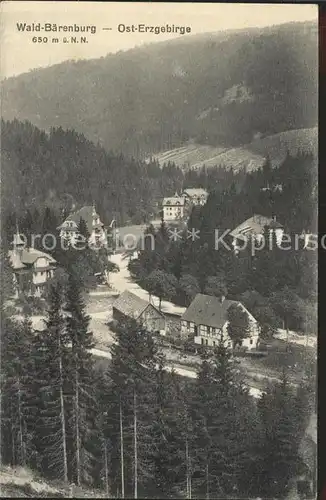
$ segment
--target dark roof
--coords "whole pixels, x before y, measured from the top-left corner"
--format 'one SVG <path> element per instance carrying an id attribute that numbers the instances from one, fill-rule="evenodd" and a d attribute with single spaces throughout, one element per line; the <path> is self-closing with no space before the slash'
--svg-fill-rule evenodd
<path id="1" fill-rule="evenodd" d="M 93 223 L 93 213 L 94 207 L 92 206 L 84 206 L 75 212 L 69 215 L 62 225 L 58 227 L 61 228 L 59 229 L 64 228 L 64 229 L 69 231 L 69 227 L 66 227 L 65 224 L 67 221 L 71 221 L 75 222 L 77 226 L 80 222 L 81 217 L 85 222 L 87 227 L 88 232 L 91 234 L 94 228 L 102 228 L 104 224 L 98 224 L 94 226 Z M 96 217 L 100 218 L 99 217 L 98 213 L 96 211 Z"/>
<path id="2" fill-rule="evenodd" d="M 191 197 L 194 196 L 208 196 L 208 192 L 205 189 L 201 188 L 191 188 L 187 189 L 184 189 L 183 194 L 185 194 Z"/>
<path id="3" fill-rule="evenodd" d="M 115 301 L 113 304 L 113 308 L 114 308 L 126 316 L 131 317 L 137 320 L 150 303 L 142 299 L 126 289 Z"/>
<path id="4" fill-rule="evenodd" d="M 271 217 L 268 217 L 260 215 L 254 215 L 246 220 L 238 226 L 232 231 L 231 231 L 230 235 L 234 237 L 240 237 L 247 234 L 263 234 L 265 226 L 267 226 L 272 229 L 283 228 L 283 226 L 278 222 Z"/>
<path id="5" fill-rule="evenodd" d="M 24 267 L 33 265 L 38 258 L 44 258 L 48 260 L 49 266 L 56 263 L 55 259 L 50 255 L 41 251 L 37 250 L 33 248 L 25 249 L 21 251 L 17 251 L 15 250 L 9 251 L 9 257 L 11 261 L 11 264 L 14 269 L 24 268 Z M 38 269 L 39 271 L 46 268 Z"/>
<path id="6" fill-rule="evenodd" d="M 163 199 L 163 206 L 184 206 L 185 202 L 185 201 L 184 197 L 175 196 L 173 197 L 167 197 Z"/>
<path id="7" fill-rule="evenodd" d="M 226 299 L 222 302 L 218 297 L 201 294 L 197 294 L 195 298 L 182 316 L 182 320 L 192 322 L 198 325 L 204 325 L 217 328 L 222 328 L 227 320 L 227 311 L 231 305 L 240 305 L 240 302 Z"/>

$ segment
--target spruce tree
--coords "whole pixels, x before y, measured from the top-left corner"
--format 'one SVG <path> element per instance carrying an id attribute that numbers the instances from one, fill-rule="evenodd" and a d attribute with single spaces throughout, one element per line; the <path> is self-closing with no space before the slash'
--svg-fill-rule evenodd
<path id="1" fill-rule="evenodd" d="M 39 249 L 52 254 L 58 251 L 56 247 L 59 245 L 59 233 L 58 229 L 59 224 L 59 220 L 54 212 L 48 207 L 46 207 L 43 214 L 42 222 L 42 226 L 41 230 L 43 238 L 43 243 L 44 247 Z M 55 239 L 56 244 L 54 249 L 52 249 L 53 243 L 53 236 Z M 49 236 L 45 238 L 45 235 L 51 235 L 49 238 Z"/>
<path id="2" fill-rule="evenodd" d="M 201 356 L 201 364 L 197 374 L 196 383 L 192 397 L 191 411 L 193 420 L 194 432 L 194 446 L 193 469 L 193 484 L 196 495 L 207 495 L 209 492 L 209 483 L 208 479 L 209 469 L 211 440 L 210 435 L 210 425 L 211 411 L 214 411 L 213 404 L 214 402 L 212 392 L 212 366 L 206 352 L 203 352 Z"/>
<path id="3" fill-rule="evenodd" d="M 112 362 L 108 374 L 110 382 L 110 393 L 108 397 L 110 403 L 109 416 L 107 424 L 112 436 L 112 457 L 114 488 L 121 493 L 122 489 L 122 475 L 124 478 L 124 487 L 127 495 L 135 496 L 135 482 L 137 481 L 138 494 L 144 492 L 153 475 L 153 470 L 151 457 L 151 431 L 153 423 L 153 387 L 157 360 L 157 349 L 149 333 L 137 321 L 131 320 L 119 324 L 116 335 L 117 343 L 112 345 Z"/>
<path id="4" fill-rule="evenodd" d="M 13 465 L 26 465 L 33 453 L 32 448 L 30 430 L 28 426 L 28 404 L 33 376 L 33 367 L 31 361 L 31 347 L 33 339 L 32 331 L 30 322 L 27 317 L 21 322 L 10 319 L 4 311 L 1 318 L 2 339 L 1 352 L 1 417 L 2 435 L 4 439 L 2 443 L 2 460 Z"/>
<path id="5" fill-rule="evenodd" d="M 68 366 L 70 377 L 70 397 L 68 401 L 68 460 L 71 466 L 71 474 L 77 485 L 91 482 L 90 472 L 92 468 L 93 455 L 90 451 L 90 444 L 94 433 L 95 411 L 96 411 L 94 393 L 94 365 L 91 350 L 94 346 L 93 335 L 88 329 L 89 323 L 89 318 L 86 314 L 80 284 L 70 273 L 65 289 L 65 301 L 64 308 L 66 333 L 71 343 L 71 358 Z"/>
<path id="6" fill-rule="evenodd" d="M 0 302 L 0 306 L 1 310 L 6 307 L 7 301 L 12 300 L 14 293 L 14 277 L 12 268 L 10 260 L 8 254 L 7 250 L 1 242 L 0 251 L 0 267 L 1 279 Z"/>
<path id="7" fill-rule="evenodd" d="M 289 382 L 286 373 L 284 373 L 281 382 L 271 386 L 267 392 L 263 394 L 259 403 L 259 411 L 262 424 L 263 436 L 260 449 L 261 457 L 257 464 L 260 470 L 255 472 L 260 478 L 260 495 L 266 495 L 281 498 L 285 497 L 289 490 L 291 479 L 299 472 L 299 459 L 298 450 L 300 442 L 298 439 L 298 421 L 304 417 L 296 413 L 295 395 L 294 391 Z"/>
<path id="8" fill-rule="evenodd" d="M 90 234 L 87 227 L 86 221 L 81 217 L 78 226 L 78 231 L 85 239 L 85 240 L 87 244 L 90 237 Z"/>
<path id="9" fill-rule="evenodd" d="M 238 496 L 243 482 L 243 478 L 250 463 L 250 456 L 251 452 L 250 441 L 252 437 L 253 429 L 248 423 L 252 415 L 252 408 L 251 401 L 241 375 L 233 358 L 222 337 L 213 355 L 210 359 L 205 354 L 198 374 L 193 405 L 193 417 L 195 433 L 195 463 L 193 479 L 193 485 L 196 490 L 197 495 L 202 495 L 208 498 L 224 498 L 228 496 Z"/>
<path id="10" fill-rule="evenodd" d="M 175 372 L 169 373 L 164 369 L 164 360 L 162 360 L 159 365 L 156 373 L 153 403 L 154 413 L 153 428 L 151 433 L 152 443 L 152 449 L 149 451 L 153 461 L 153 483 L 154 487 L 152 493 L 155 497 L 162 498 L 175 498 L 179 492 L 185 490 L 187 477 L 186 468 L 186 451 L 187 443 L 185 426 L 187 422 L 184 409 L 184 402 L 180 396 L 180 385 Z"/>
<path id="11" fill-rule="evenodd" d="M 62 288 L 61 283 L 50 286 L 48 297 L 48 309 L 45 330 L 37 335 L 33 343 L 35 366 L 35 375 L 34 386 L 37 397 L 36 423 L 34 431 L 34 442 L 38 452 L 40 470 L 51 477 L 59 478 L 66 482 L 68 481 L 67 429 L 67 416 L 66 405 L 69 394 L 69 372 L 67 368 L 71 354 L 69 344 L 69 339 L 66 334 L 62 308 L 63 304 Z"/>
<path id="12" fill-rule="evenodd" d="M 247 312 L 244 311 L 239 304 L 233 304 L 228 308 L 227 313 L 228 323 L 227 328 L 227 332 L 233 344 L 233 348 L 237 346 L 242 344 L 242 340 L 248 336 L 249 330 L 249 321 Z"/>

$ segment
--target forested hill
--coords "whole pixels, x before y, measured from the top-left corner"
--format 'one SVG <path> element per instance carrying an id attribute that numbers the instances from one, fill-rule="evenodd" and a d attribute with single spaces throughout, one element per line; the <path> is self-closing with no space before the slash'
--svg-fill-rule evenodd
<path id="1" fill-rule="evenodd" d="M 138 161 L 125 159 L 122 155 L 116 156 L 105 151 L 102 147 L 87 140 L 83 135 L 71 130 L 65 131 L 61 128 L 52 128 L 48 134 L 27 122 L 23 123 L 15 120 L 11 122 L 1 121 L 1 175 L 1 202 L 3 214 L 22 212 L 28 209 L 43 209 L 45 205 L 58 212 L 63 209 L 70 210 L 73 204 L 86 205 L 95 203 L 106 224 L 110 223 L 112 217 L 116 218 L 118 223 L 132 222 L 137 223 L 144 221 L 157 210 L 157 200 L 168 194 L 173 194 L 176 189 L 180 189 L 182 172 L 171 165 L 161 169 L 156 162 L 147 164 Z"/>
<path id="2" fill-rule="evenodd" d="M 200 144 L 210 144 L 217 147 L 234 147 L 249 143 L 256 137 L 267 136 L 289 130 L 314 127 L 317 122 L 317 37 L 314 22 L 285 24 L 268 28 L 181 37 L 172 41 L 153 44 L 93 60 L 75 62 L 71 61 L 6 79 L 2 84 L 2 112 L 5 119 L 29 120 L 40 128 L 48 130 L 52 127 L 72 128 L 95 142 L 99 142 L 107 149 L 140 157 L 175 148 L 190 140 Z"/>

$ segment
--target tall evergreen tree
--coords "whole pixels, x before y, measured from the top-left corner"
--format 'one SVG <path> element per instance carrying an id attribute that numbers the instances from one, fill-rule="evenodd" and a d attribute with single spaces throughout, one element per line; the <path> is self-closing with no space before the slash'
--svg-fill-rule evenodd
<path id="1" fill-rule="evenodd" d="M 135 321 L 128 321 L 118 326 L 117 337 L 117 343 L 112 346 L 112 363 L 108 373 L 110 384 L 110 393 L 108 397 L 110 405 L 107 427 L 110 431 L 112 438 L 112 462 L 114 486 L 116 490 L 122 491 L 121 480 L 123 474 L 126 495 L 135 495 L 135 481 L 137 480 L 138 490 L 141 494 L 152 479 L 153 473 L 153 466 L 151 457 L 151 431 L 153 423 L 153 386 L 155 378 L 155 368 L 158 361 L 157 356 L 157 349 L 151 337 L 142 326 Z M 137 419 L 137 427 L 135 430 L 135 410 Z"/>
<path id="2" fill-rule="evenodd" d="M 160 498 L 174 498 L 186 489 L 187 480 L 190 476 L 190 470 L 187 471 L 187 459 L 189 464 L 189 428 L 184 399 L 182 393 L 179 380 L 174 372 L 168 373 L 164 368 L 164 361 L 162 360 L 157 369 L 156 376 L 153 403 L 154 414 L 153 429 L 151 434 L 152 440 L 152 449 L 150 453 L 153 461 L 153 495 Z"/>
<path id="3" fill-rule="evenodd" d="M 85 307 L 79 282 L 75 279 L 73 275 L 69 275 L 65 291 L 65 301 L 64 308 L 66 333 L 71 343 L 71 356 L 69 364 L 71 398 L 69 398 L 67 412 L 68 416 L 68 459 L 71 469 L 71 474 L 77 485 L 91 482 L 90 472 L 92 468 L 93 455 L 90 451 L 90 444 L 95 431 L 94 427 L 96 407 L 94 393 L 94 363 L 91 350 L 94 346 L 93 335 L 88 329 L 89 323 L 89 318 L 85 313 Z"/>
<path id="4" fill-rule="evenodd" d="M 79 222 L 78 225 L 78 231 L 84 238 L 87 243 L 90 237 L 90 234 L 87 227 L 86 221 L 81 217 Z"/>
<path id="5" fill-rule="evenodd" d="M 263 436 L 261 444 L 261 457 L 257 464 L 259 468 L 258 476 L 261 480 L 260 487 L 260 495 L 274 496 L 277 498 L 284 498 L 291 487 L 290 481 L 299 471 L 299 466 L 300 462 L 298 452 L 300 441 L 298 438 L 298 421 L 302 420 L 302 415 L 296 413 L 295 395 L 293 389 L 290 385 L 286 373 L 284 373 L 281 382 L 269 388 L 267 392 L 263 394 L 259 404 L 260 417 L 262 422 Z"/>
<path id="6" fill-rule="evenodd" d="M 248 336 L 249 332 L 249 320 L 247 312 L 243 311 L 239 304 L 232 304 L 229 308 L 227 312 L 228 321 L 227 330 L 229 336 L 233 344 L 233 347 L 240 345 L 241 347 L 242 340 Z"/>
<path id="7" fill-rule="evenodd" d="M 66 335 L 63 314 L 63 304 L 62 287 L 60 283 L 51 285 L 48 295 L 48 309 L 45 330 L 37 335 L 33 343 L 35 363 L 35 373 L 34 388 L 38 400 L 37 404 L 36 421 L 34 432 L 34 441 L 40 458 L 39 469 L 51 477 L 57 477 L 68 483 L 67 425 L 67 415 L 66 406 L 69 395 L 69 385 L 70 373 L 67 369 L 71 355 L 68 336 Z"/>
<path id="8" fill-rule="evenodd" d="M 252 415 L 252 407 L 249 396 L 230 351 L 225 344 L 225 341 L 221 338 L 212 358 L 208 358 L 205 353 L 198 373 L 193 408 L 193 416 L 196 439 L 195 450 L 196 450 L 193 483 L 198 495 L 203 495 L 207 498 L 213 497 L 224 498 L 230 495 L 235 496 L 239 494 L 244 474 L 250 463 L 251 451 L 250 442 L 253 431 L 252 426 L 248 424 Z"/>
<path id="9" fill-rule="evenodd" d="M 14 294 L 14 278 L 13 271 L 9 257 L 6 249 L 1 243 L 0 250 L 0 263 L 1 279 L 0 302 L 0 310 L 2 310 L 8 300 L 11 300 Z"/>
<path id="10" fill-rule="evenodd" d="M 31 349 L 33 338 L 30 320 L 26 318 L 21 322 L 10 319 L 4 311 L 1 318 L 2 339 L 1 352 L 1 408 L 2 416 L 1 420 L 2 432 L 4 439 L 2 443 L 2 459 L 13 466 L 18 465 L 26 465 L 32 455 L 31 436 L 28 427 L 28 402 L 34 373 L 32 364 Z"/>

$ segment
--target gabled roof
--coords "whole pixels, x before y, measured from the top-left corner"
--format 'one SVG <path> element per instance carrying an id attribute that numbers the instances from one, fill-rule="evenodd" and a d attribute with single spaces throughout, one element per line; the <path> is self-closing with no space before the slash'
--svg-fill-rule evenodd
<path id="1" fill-rule="evenodd" d="M 24 249 L 22 251 L 12 250 L 8 253 L 13 269 L 20 269 L 34 264 L 36 260 L 40 258 L 44 258 L 48 260 L 49 265 L 53 265 L 57 263 L 54 258 L 50 255 L 46 253 L 32 248 Z"/>
<path id="2" fill-rule="evenodd" d="M 101 228 L 104 227 L 102 223 L 95 226 L 93 224 L 93 220 L 94 206 L 84 206 L 75 212 L 69 215 L 65 221 L 59 227 L 59 229 L 63 228 L 69 231 L 69 227 L 66 227 L 66 223 L 69 221 L 73 221 L 76 225 L 76 227 L 79 225 L 81 217 L 85 222 L 87 227 L 88 233 L 89 231 L 90 235 L 95 227 Z M 99 216 L 95 210 L 95 216 L 99 218 Z M 71 229 L 75 232 L 75 227 Z"/>
<path id="3" fill-rule="evenodd" d="M 268 217 L 260 215 L 254 215 L 242 223 L 233 230 L 230 234 L 233 237 L 239 237 L 243 236 L 247 234 L 252 234 L 256 235 L 261 234 L 264 232 L 265 225 L 272 229 L 283 228 L 281 224 L 271 217 Z"/>
<path id="4" fill-rule="evenodd" d="M 220 298 L 202 294 L 197 294 L 195 298 L 183 315 L 181 319 L 185 321 L 193 322 L 197 325 L 204 325 L 216 328 L 222 328 L 227 321 L 227 311 L 231 305 L 241 305 L 240 302 L 226 299 L 222 302 Z"/>
<path id="5" fill-rule="evenodd" d="M 185 204 L 185 200 L 184 197 L 168 197 L 163 199 L 163 206 L 182 206 Z"/>
<path id="6" fill-rule="evenodd" d="M 140 316 L 150 304 L 149 302 L 141 298 L 126 289 L 115 301 L 113 304 L 113 308 L 117 309 L 121 313 L 126 316 L 131 318 L 138 319 Z"/>
<path id="7" fill-rule="evenodd" d="M 198 196 L 198 197 L 203 196 L 207 196 L 208 194 L 208 193 L 205 189 L 201 188 L 190 188 L 188 189 L 184 189 L 183 192 L 184 193 L 191 197 Z"/>

